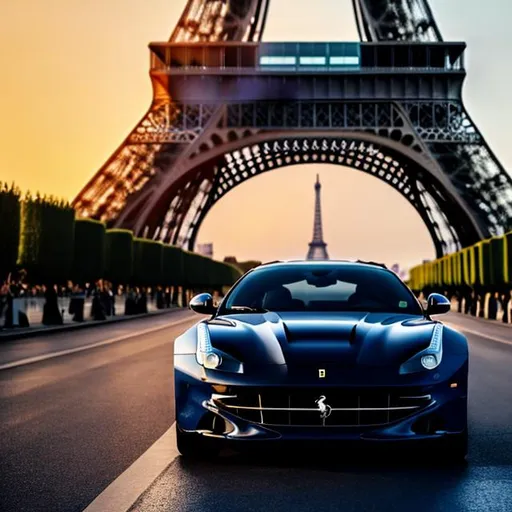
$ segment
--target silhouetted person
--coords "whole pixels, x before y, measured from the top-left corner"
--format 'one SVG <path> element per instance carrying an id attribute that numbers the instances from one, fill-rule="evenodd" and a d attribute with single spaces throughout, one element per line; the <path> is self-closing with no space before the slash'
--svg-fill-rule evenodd
<path id="1" fill-rule="evenodd" d="M 109 292 L 111 307 L 111 312 L 112 316 L 115 316 L 116 314 L 116 296 L 117 292 L 116 291 L 109 288 Z"/>
<path id="2" fill-rule="evenodd" d="M 139 314 L 146 314 L 148 313 L 147 300 L 147 293 L 145 289 L 142 289 L 142 290 L 139 295 L 138 299 L 137 308 Z"/>
<path id="3" fill-rule="evenodd" d="M 91 313 L 93 320 L 97 321 L 101 321 L 106 320 L 106 318 L 101 299 L 101 293 L 97 288 L 93 294 Z"/>
<path id="4" fill-rule="evenodd" d="M 25 310 L 26 303 L 24 299 L 26 298 L 27 292 L 26 288 L 20 279 L 17 288 L 17 295 L 15 299 L 14 305 L 14 309 L 17 310 L 18 326 L 24 328 L 30 327 L 29 319 Z"/>
<path id="5" fill-rule="evenodd" d="M 501 303 L 503 310 L 503 315 L 502 322 L 505 323 L 509 323 L 509 308 L 511 296 L 510 292 L 507 293 L 509 294 L 503 294 L 501 298 Z"/>
<path id="6" fill-rule="evenodd" d="M 1 305 L 4 315 L 4 328 L 13 328 L 13 295 L 11 292 L 10 286 L 8 284 L 4 284 L 2 288 L 1 296 L 2 306 Z"/>
<path id="7" fill-rule="evenodd" d="M 464 312 L 465 314 L 469 314 L 471 309 L 472 301 L 471 293 L 466 293 L 465 295 Z"/>
<path id="8" fill-rule="evenodd" d="M 171 302 L 174 306 L 178 306 L 179 304 L 179 299 L 180 291 L 178 286 L 173 286 L 171 290 Z"/>
<path id="9" fill-rule="evenodd" d="M 42 321 L 43 325 L 63 325 L 63 319 L 61 314 L 59 310 L 58 300 L 58 296 L 54 286 L 48 286 L 45 292 L 45 303 L 43 307 L 43 317 Z"/>
<path id="10" fill-rule="evenodd" d="M 497 294 L 491 294 L 488 304 L 488 318 L 492 320 L 496 320 L 497 318 L 498 307 Z"/>
<path id="11" fill-rule="evenodd" d="M 101 286 L 100 295 L 100 299 L 102 303 L 103 309 L 106 316 L 112 316 L 113 312 L 112 297 L 112 293 L 108 285 Z"/>
<path id="12" fill-rule="evenodd" d="M 156 294 L 156 305 L 157 309 L 164 309 L 165 307 L 165 299 L 163 291 L 161 287 L 158 287 Z"/>
<path id="13" fill-rule="evenodd" d="M 69 314 L 73 316 L 72 320 L 75 322 L 84 322 L 84 312 L 85 296 L 85 292 L 76 284 L 73 289 L 69 306 Z"/>
<path id="14" fill-rule="evenodd" d="M 477 313 L 478 301 L 478 297 L 475 291 L 472 292 L 471 306 L 470 311 L 471 315 L 476 317 Z"/>
<path id="15" fill-rule="evenodd" d="M 480 307 L 478 315 L 479 318 L 485 318 L 485 293 L 481 295 L 479 295 L 479 301 Z"/>
<path id="16" fill-rule="evenodd" d="M 460 292 L 456 292 L 457 308 L 458 313 L 462 313 L 463 309 L 463 294 Z"/>
<path id="17" fill-rule="evenodd" d="M 131 287 L 127 291 L 126 295 L 125 304 L 125 315 L 132 315 L 136 313 L 136 296 L 134 291 Z"/>
<path id="18" fill-rule="evenodd" d="M 8 303 L 8 288 L 7 284 L 4 283 L 0 288 L 0 319 L 4 317 L 4 321 L 3 326 L 6 327 L 6 314 L 8 306 L 7 301 Z"/>

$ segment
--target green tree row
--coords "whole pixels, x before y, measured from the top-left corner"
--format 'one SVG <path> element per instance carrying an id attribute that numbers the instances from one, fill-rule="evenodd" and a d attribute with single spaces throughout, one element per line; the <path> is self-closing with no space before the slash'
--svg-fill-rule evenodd
<path id="1" fill-rule="evenodd" d="M 9 186 L 0 182 L 0 238 L 1 242 L 0 253 L 0 281 L 5 280 L 10 272 L 16 268 L 16 264 L 18 257 L 18 251 L 20 232 L 20 218 L 21 214 L 20 201 L 21 191 L 13 185 Z"/>
<path id="2" fill-rule="evenodd" d="M 0 236 L 3 244 L 0 253 L 0 278 L 5 279 L 9 273 L 21 267 L 27 271 L 30 283 L 63 283 L 69 280 L 78 283 L 94 282 L 99 279 L 105 279 L 116 284 L 129 284 L 141 286 L 182 286 L 189 289 L 202 287 L 219 289 L 224 286 L 230 286 L 240 277 L 241 271 L 236 266 L 221 262 L 156 241 L 133 237 L 132 231 L 117 229 L 107 229 L 103 223 L 88 219 L 76 219 L 74 211 L 70 204 L 51 197 L 32 196 L 28 194 L 22 199 L 19 189 L 0 184 Z"/>

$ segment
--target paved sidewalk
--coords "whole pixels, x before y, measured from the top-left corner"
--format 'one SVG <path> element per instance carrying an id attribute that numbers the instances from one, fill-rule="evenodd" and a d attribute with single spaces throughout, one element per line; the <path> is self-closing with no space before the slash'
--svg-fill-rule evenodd
<path id="1" fill-rule="evenodd" d="M 465 319 L 470 323 L 474 325 L 492 326 L 496 326 L 497 328 L 512 329 L 512 323 L 505 323 L 500 320 L 492 320 L 488 319 L 465 314 L 453 310 L 447 315 L 455 320 L 458 319 Z M 438 318 L 442 320 L 442 315 Z"/>
<path id="2" fill-rule="evenodd" d="M 161 310 L 151 309 L 147 314 L 131 315 L 121 315 L 109 317 L 105 320 L 101 321 L 95 321 L 89 318 L 83 322 L 67 322 L 63 325 L 57 326 L 45 326 L 41 324 L 36 324 L 26 328 L 12 328 L 8 329 L 0 328 L 0 342 L 39 336 L 68 331 L 72 331 L 87 328 L 98 327 L 126 321 L 134 320 L 173 313 L 178 311 L 182 311 L 187 308 L 175 307 Z"/>

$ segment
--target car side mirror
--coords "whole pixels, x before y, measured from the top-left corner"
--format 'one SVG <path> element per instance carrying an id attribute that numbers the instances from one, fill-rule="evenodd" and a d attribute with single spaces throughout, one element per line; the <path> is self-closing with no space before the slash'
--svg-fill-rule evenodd
<path id="1" fill-rule="evenodd" d="M 443 295 L 435 293 L 433 293 L 428 296 L 427 303 L 427 307 L 426 312 L 428 316 L 443 314 L 448 313 L 451 308 L 451 304 L 448 298 Z"/>
<path id="2" fill-rule="evenodd" d="M 216 309 L 213 303 L 213 298 L 211 294 L 207 293 L 203 293 L 193 297 L 189 304 L 190 309 L 197 313 L 202 314 L 211 314 L 215 313 Z"/>

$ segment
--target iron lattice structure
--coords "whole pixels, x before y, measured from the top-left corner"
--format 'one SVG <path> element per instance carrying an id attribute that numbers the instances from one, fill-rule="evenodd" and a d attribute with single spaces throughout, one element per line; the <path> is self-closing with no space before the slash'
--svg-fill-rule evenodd
<path id="1" fill-rule="evenodd" d="M 79 215 L 100 219 L 112 226 L 133 229 L 136 234 L 193 249 L 200 225 L 212 206 L 234 187 L 257 174 L 287 165 L 309 162 L 336 163 L 365 171 L 391 185 L 410 202 L 425 222 L 439 256 L 512 228 L 512 180 L 493 153 L 463 106 L 461 91 L 465 74 L 461 57 L 465 44 L 445 44 L 426 0 L 352 0 L 361 42 L 361 68 L 347 72 L 265 71 L 244 64 L 258 54 L 270 0 L 189 0 L 169 43 L 151 43 L 151 76 L 155 95 L 151 107 L 133 131 L 75 199 L 74 205 Z"/>
<path id="2" fill-rule="evenodd" d="M 312 241 L 309 245 L 309 248 L 306 259 L 309 260 L 328 260 L 329 258 L 327 250 L 327 245 L 324 241 L 323 236 L 323 231 L 321 211 L 321 185 L 318 173 L 315 185 L 315 200 L 314 219 L 313 236 Z"/>

